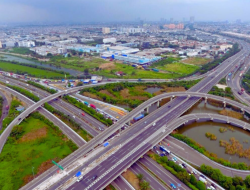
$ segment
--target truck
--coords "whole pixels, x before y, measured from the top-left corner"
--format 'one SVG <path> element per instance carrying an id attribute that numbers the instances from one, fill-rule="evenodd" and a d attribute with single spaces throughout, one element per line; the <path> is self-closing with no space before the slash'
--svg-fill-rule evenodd
<path id="1" fill-rule="evenodd" d="M 207 184 L 207 180 L 202 177 L 199 177 L 199 181 L 203 182 L 203 183 Z"/>
<path id="2" fill-rule="evenodd" d="M 144 114 L 140 114 L 139 116 L 133 118 L 134 121 L 137 121 L 143 118 L 144 116 Z"/>
<path id="3" fill-rule="evenodd" d="M 153 68 L 152 71 L 159 72 L 159 70 L 155 68 Z"/>
<path id="4" fill-rule="evenodd" d="M 238 93 L 240 95 L 242 95 L 244 92 L 245 91 L 244 88 L 241 88 L 240 92 L 239 90 Z"/>
<path id="5" fill-rule="evenodd" d="M 170 151 L 163 146 L 160 146 L 160 150 L 169 154 L 172 153 Z"/>
<path id="6" fill-rule="evenodd" d="M 107 147 L 109 144 L 109 142 L 106 142 L 102 145 L 105 147 Z"/>
<path id="7" fill-rule="evenodd" d="M 94 104 L 90 104 L 90 107 L 94 109 L 96 109 L 96 106 Z"/>

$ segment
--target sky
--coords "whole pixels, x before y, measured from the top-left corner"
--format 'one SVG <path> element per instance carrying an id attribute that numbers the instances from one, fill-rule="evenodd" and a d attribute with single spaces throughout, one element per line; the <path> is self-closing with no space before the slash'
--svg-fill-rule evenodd
<path id="1" fill-rule="evenodd" d="M 196 21 L 235 21 L 237 18 L 247 22 L 250 15 L 249 10 L 250 4 L 250 0 L 0 0 L 0 23 L 39 22 L 66 22 L 64 23 L 73 22 L 101 22 L 124 21 L 134 21 L 138 18 L 148 21 L 157 21 L 161 18 L 169 19 L 172 18 L 176 21 L 183 21 L 184 18 L 189 21 L 190 16 L 194 16 Z"/>

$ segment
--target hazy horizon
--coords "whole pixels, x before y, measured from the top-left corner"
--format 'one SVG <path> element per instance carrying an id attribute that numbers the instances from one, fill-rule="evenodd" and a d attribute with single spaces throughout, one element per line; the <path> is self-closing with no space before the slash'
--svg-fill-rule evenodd
<path id="1" fill-rule="evenodd" d="M 14 23 L 37 22 L 79 22 L 101 22 L 124 21 L 134 21 L 138 18 L 148 21 L 156 21 L 162 18 L 168 20 L 172 18 L 176 21 L 183 21 L 183 17 L 187 22 L 191 16 L 194 16 L 196 21 L 234 21 L 239 18 L 243 21 L 248 21 L 248 8 L 250 5 L 250 1 L 244 0 L 163 0 L 101 0 L 93 0 L 89 1 L 85 0 L 29 0 L 2 0 L 0 3 L 0 23 Z"/>

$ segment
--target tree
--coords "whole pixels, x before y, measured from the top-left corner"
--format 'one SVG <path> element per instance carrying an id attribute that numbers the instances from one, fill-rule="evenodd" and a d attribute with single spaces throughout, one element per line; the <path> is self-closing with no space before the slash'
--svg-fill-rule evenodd
<path id="1" fill-rule="evenodd" d="M 71 85 L 69 81 L 68 83 L 68 87 L 71 87 Z"/>
<path id="2" fill-rule="evenodd" d="M 88 75 L 89 71 L 89 69 L 85 69 L 84 72 L 85 75 Z"/>
<path id="3" fill-rule="evenodd" d="M 190 177 L 190 183 L 194 185 L 198 184 L 197 183 L 196 177 L 192 174 Z"/>
<path id="4" fill-rule="evenodd" d="M 47 53 L 47 57 L 52 57 L 53 55 L 51 53 Z"/>
<path id="5" fill-rule="evenodd" d="M 139 186 L 140 184 L 140 189 L 143 190 L 148 190 L 150 187 L 150 183 L 144 180 L 145 181 L 140 182 L 140 183 Z"/>
<path id="6" fill-rule="evenodd" d="M 196 187 L 200 190 L 206 190 L 206 186 L 203 182 L 199 181 L 198 180 Z"/>
<path id="7" fill-rule="evenodd" d="M 244 183 L 242 177 L 236 176 L 232 178 L 234 186 L 241 185 L 245 184 Z"/>
<path id="8" fill-rule="evenodd" d="M 247 187 L 250 187 L 250 175 L 246 176 L 246 177 L 244 181 Z"/>
<path id="9" fill-rule="evenodd" d="M 137 177 L 140 182 L 144 177 L 143 174 L 138 174 Z"/>

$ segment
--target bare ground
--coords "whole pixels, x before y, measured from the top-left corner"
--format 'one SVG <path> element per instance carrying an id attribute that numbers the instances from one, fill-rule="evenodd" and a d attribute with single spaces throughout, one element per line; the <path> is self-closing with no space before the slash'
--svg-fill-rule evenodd
<path id="1" fill-rule="evenodd" d="M 45 127 L 38 129 L 30 132 L 24 135 L 20 140 L 20 142 L 25 142 L 35 140 L 39 138 L 42 138 L 47 136 L 47 128 Z"/>
<path id="2" fill-rule="evenodd" d="M 137 190 L 141 189 L 140 188 L 139 183 L 139 181 L 137 177 L 132 171 L 128 169 L 127 171 L 122 174 L 123 177 Z"/>

